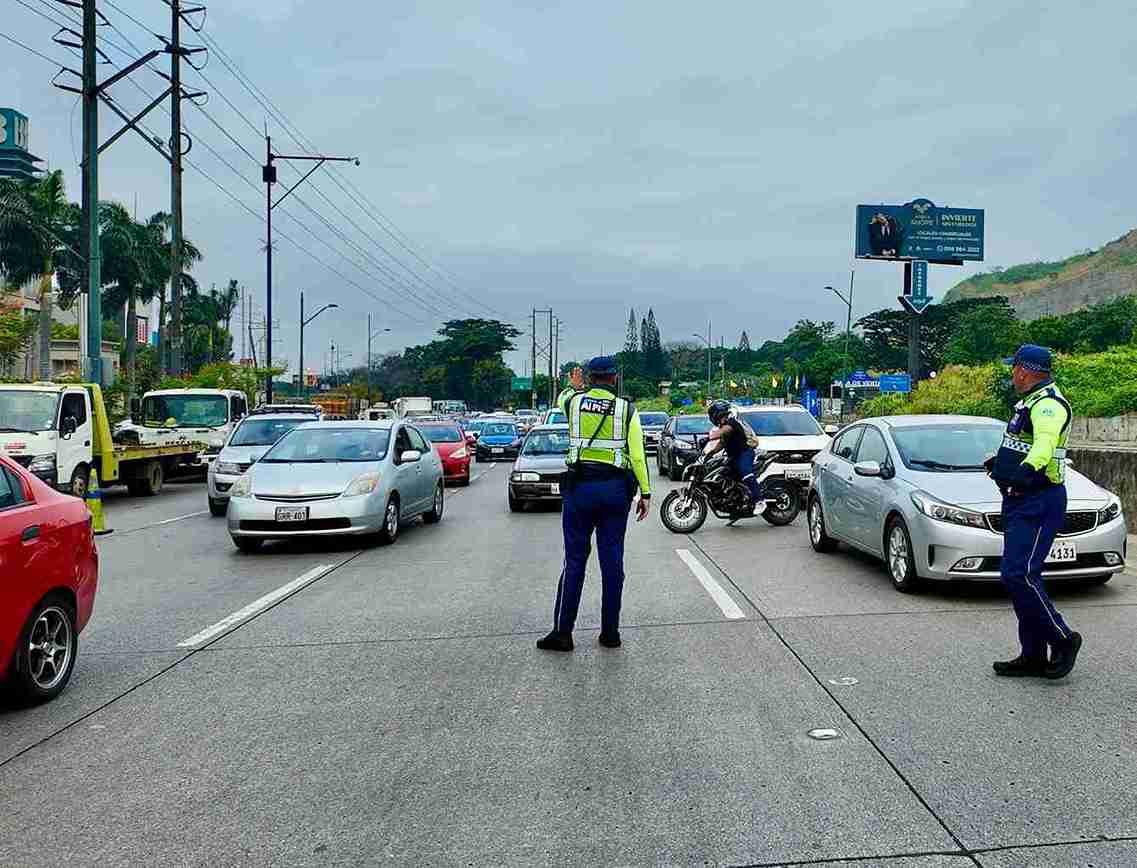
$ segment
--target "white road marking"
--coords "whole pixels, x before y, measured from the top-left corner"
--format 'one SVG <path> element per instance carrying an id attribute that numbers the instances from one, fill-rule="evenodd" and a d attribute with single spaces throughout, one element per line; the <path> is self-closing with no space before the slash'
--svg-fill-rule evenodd
<path id="1" fill-rule="evenodd" d="M 730 596 L 712 576 L 697 558 L 688 549 L 676 549 L 676 553 L 684 562 L 723 613 L 726 618 L 733 619 L 745 619 L 745 614 Z"/>
<path id="2" fill-rule="evenodd" d="M 244 621 L 294 592 L 317 580 L 334 568 L 334 565 L 325 564 L 315 567 L 289 583 L 265 595 L 220 621 L 183 641 L 178 643 L 178 647 L 190 647 L 199 645 L 224 632 L 231 627 Z"/>
<path id="3" fill-rule="evenodd" d="M 179 516 L 159 521 L 149 526 L 154 526 L 163 525 L 189 518 L 207 514 L 208 510 L 199 511 Z"/>

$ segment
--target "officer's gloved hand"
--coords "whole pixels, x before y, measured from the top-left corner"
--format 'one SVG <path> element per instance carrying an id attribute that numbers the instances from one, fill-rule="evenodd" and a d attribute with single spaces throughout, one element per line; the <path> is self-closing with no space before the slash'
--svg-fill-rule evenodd
<path id="1" fill-rule="evenodd" d="M 1007 482 L 1015 491 L 1026 492 L 1031 491 L 1038 487 L 1040 472 L 1035 470 L 1031 465 L 1022 462 L 1015 470 Z"/>
<path id="2" fill-rule="evenodd" d="M 995 455 L 991 455 L 983 462 L 983 466 L 988 476 L 991 476 L 994 472 L 996 457 Z"/>

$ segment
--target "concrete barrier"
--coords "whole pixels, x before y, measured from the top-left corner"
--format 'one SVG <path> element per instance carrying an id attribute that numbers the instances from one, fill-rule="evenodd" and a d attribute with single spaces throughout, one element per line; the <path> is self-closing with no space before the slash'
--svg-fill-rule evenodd
<path id="1" fill-rule="evenodd" d="M 1071 424 L 1069 439 L 1071 443 L 1090 445 L 1097 444 L 1128 444 L 1137 445 L 1137 413 L 1114 417 L 1081 417 L 1076 414 Z"/>
<path id="2" fill-rule="evenodd" d="M 1089 446 L 1074 446 L 1069 448 L 1068 453 L 1075 469 L 1099 485 L 1116 494 L 1121 500 L 1128 528 L 1131 533 L 1137 533 L 1137 448 L 1105 448 Z"/>

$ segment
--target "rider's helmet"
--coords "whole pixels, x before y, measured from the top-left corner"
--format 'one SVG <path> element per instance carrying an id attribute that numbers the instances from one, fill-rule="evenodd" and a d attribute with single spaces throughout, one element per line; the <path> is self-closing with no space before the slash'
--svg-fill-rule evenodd
<path id="1" fill-rule="evenodd" d="M 722 424 L 730 414 L 731 408 L 730 403 L 724 400 L 715 400 L 708 406 L 708 415 L 711 421 L 717 426 Z"/>

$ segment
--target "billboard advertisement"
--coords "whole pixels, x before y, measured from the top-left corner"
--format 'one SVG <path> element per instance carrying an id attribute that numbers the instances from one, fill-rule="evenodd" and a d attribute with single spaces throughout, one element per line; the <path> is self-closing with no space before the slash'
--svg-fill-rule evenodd
<path id="1" fill-rule="evenodd" d="M 984 210 L 941 207 L 926 199 L 917 199 L 904 205 L 858 205 L 856 211 L 855 257 L 860 258 L 895 260 L 923 260 L 944 264 L 960 264 L 964 261 L 982 261 L 984 257 Z"/>

